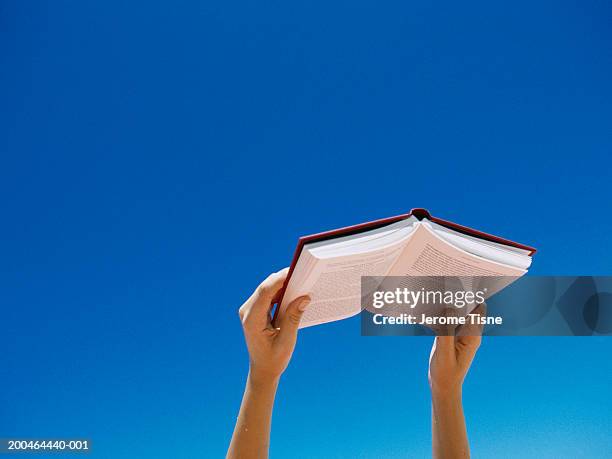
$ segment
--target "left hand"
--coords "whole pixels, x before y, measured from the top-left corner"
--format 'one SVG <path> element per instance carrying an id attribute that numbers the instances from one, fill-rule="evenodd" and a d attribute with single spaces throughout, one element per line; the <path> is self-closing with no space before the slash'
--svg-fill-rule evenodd
<path id="1" fill-rule="evenodd" d="M 298 328 L 302 315 L 310 301 L 309 296 L 300 297 L 291 302 L 277 319 L 277 328 L 272 326 L 270 312 L 275 297 L 281 289 L 288 273 L 288 267 L 276 273 L 272 274 L 262 282 L 251 296 L 239 309 L 239 316 L 242 324 L 250 359 L 250 367 L 251 377 L 255 380 L 262 380 L 268 382 L 278 380 L 288 365 L 296 344 Z"/>

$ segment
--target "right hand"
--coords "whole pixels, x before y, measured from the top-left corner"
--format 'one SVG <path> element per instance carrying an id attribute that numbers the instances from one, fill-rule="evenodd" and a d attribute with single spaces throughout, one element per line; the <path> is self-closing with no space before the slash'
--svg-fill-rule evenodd
<path id="1" fill-rule="evenodd" d="M 433 395 L 455 395 L 460 393 L 464 379 L 481 343 L 482 326 L 467 324 L 457 329 L 456 336 L 436 336 L 430 355 L 429 370 L 429 382 Z M 483 315 L 485 310 L 485 305 L 481 304 L 472 313 Z"/>

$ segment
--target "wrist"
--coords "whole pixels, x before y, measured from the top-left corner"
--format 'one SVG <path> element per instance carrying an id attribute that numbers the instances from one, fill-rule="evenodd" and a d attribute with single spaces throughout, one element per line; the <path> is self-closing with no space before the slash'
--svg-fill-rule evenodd
<path id="1" fill-rule="evenodd" d="M 269 389 L 276 390 L 280 379 L 280 375 L 273 374 L 255 370 L 256 369 L 250 368 L 247 380 L 247 384 L 253 388 L 260 389 Z"/>
<path id="2" fill-rule="evenodd" d="M 430 385 L 432 400 L 436 402 L 445 403 L 453 403 L 457 402 L 461 403 L 462 397 L 462 390 L 461 386 L 447 386 L 439 387 L 441 386 Z"/>

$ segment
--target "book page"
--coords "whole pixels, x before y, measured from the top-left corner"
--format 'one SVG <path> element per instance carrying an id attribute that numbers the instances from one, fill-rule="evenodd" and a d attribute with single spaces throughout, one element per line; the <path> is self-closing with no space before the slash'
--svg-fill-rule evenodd
<path id="1" fill-rule="evenodd" d="M 391 289 L 396 287 L 417 290 L 421 288 L 435 290 L 440 286 L 427 286 L 422 283 L 437 281 L 436 277 L 442 276 L 455 277 L 461 280 L 465 291 L 482 290 L 487 292 L 485 297 L 488 298 L 504 288 L 526 273 L 526 269 L 519 268 L 483 258 L 459 248 L 437 235 L 427 223 L 420 222 L 414 231 L 413 235 L 394 265 L 390 269 L 385 287 Z M 473 279 L 479 284 L 474 286 Z"/>
<path id="2" fill-rule="evenodd" d="M 447 227 L 427 219 L 422 220 L 426 222 L 440 235 L 444 236 L 444 234 L 451 235 L 492 247 L 511 252 L 523 255 L 530 255 L 531 251 L 524 249 L 478 237 L 462 233 L 456 230 Z M 453 236 L 452 240 L 456 240 Z"/>
<path id="3" fill-rule="evenodd" d="M 419 223 L 403 252 L 388 274 L 390 276 L 522 276 L 527 270 L 495 262 L 467 252 L 455 246 L 436 235 L 432 229 L 428 228 L 426 224 Z"/>
<path id="4" fill-rule="evenodd" d="M 310 253 L 301 255 L 295 270 L 307 274 L 301 279 L 292 277 L 287 288 L 280 311 L 280 315 L 293 299 L 303 295 L 310 295 L 311 301 L 302 318 L 300 328 L 306 327 L 343 319 L 358 314 L 361 309 L 361 276 L 384 276 L 395 262 L 403 251 L 406 241 L 404 240 L 366 253 L 323 259 L 316 259 Z M 307 269 L 300 269 L 299 264 L 309 265 Z"/>
<path id="5" fill-rule="evenodd" d="M 423 219 L 423 225 L 432 229 L 435 234 L 452 245 L 465 251 L 483 258 L 519 268 L 526 269 L 531 265 L 532 260 L 527 250 L 516 248 L 498 243 L 481 239 L 452 230 L 430 221 Z"/>

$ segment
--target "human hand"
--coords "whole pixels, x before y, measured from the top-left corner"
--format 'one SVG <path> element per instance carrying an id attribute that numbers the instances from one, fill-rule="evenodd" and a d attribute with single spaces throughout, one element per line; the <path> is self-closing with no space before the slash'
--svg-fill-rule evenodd
<path id="1" fill-rule="evenodd" d="M 277 328 L 272 326 L 270 312 L 275 298 L 281 289 L 288 273 L 288 268 L 269 276 L 240 308 L 239 313 L 250 358 L 250 369 L 245 391 L 234 431 L 226 458 L 231 459 L 259 459 L 268 457 L 272 413 L 278 380 L 290 361 L 296 342 L 299 323 L 304 311 L 310 300 L 308 297 L 301 297 L 293 301 L 282 311 L 277 320 Z"/>
<path id="2" fill-rule="evenodd" d="M 429 382 L 433 396 L 460 395 L 463 382 L 478 349 L 481 343 L 482 326 L 468 323 L 457 328 L 452 336 L 436 336 L 430 355 L 429 368 Z M 482 303 L 471 313 L 484 315 L 486 307 Z"/>
<path id="3" fill-rule="evenodd" d="M 292 302 L 287 307 L 276 319 L 276 328 L 272 326 L 270 311 L 275 297 L 281 289 L 288 273 L 288 267 L 276 273 L 272 274 L 262 282 L 251 296 L 239 309 L 239 316 L 241 321 L 250 359 L 250 378 L 254 381 L 273 382 L 277 381 L 288 365 L 296 344 L 298 328 L 302 315 L 310 301 L 308 296 L 299 297 Z"/>

